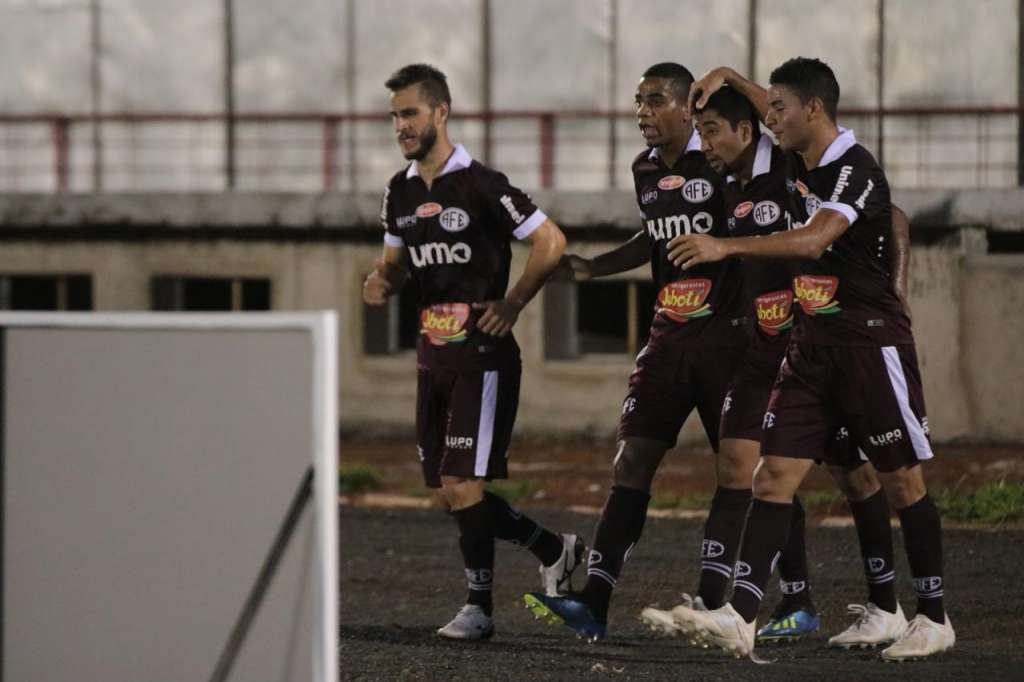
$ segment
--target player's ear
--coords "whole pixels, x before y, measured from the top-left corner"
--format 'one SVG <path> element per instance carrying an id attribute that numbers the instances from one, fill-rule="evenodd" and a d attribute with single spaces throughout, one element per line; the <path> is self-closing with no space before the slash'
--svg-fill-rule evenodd
<path id="1" fill-rule="evenodd" d="M 446 102 L 441 102 L 435 109 L 435 123 L 446 123 L 450 114 L 450 107 Z"/>
<path id="2" fill-rule="evenodd" d="M 812 97 L 808 102 L 807 107 L 809 120 L 814 120 L 823 116 L 825 116 L 824 105 L 823 100 L 819 97 Z"/>
<path id="3" fill-rule="evenodd" d="M 743 146 L 746 147 L 753 139 L 753 130 L 751 122 L 747 120 L 741 120 L 738 124 L 739 128 L 738 129 Z"/>

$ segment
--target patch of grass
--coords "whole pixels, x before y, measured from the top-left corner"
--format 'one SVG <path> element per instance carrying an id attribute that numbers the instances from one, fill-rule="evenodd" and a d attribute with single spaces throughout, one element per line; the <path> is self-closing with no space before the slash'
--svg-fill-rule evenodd
<path id="1" fill-rule="evenodd" d="M 813 506 L 819 506 L 830 507 L 835 503 L 844 499 L 844 497 L 839 491 L 815 490 L 816 491 L 801 492 L 797 494 L 806 507 Z"/>
<path id="2" fill-rule="evenodd" d="M 357 494 L 382 488 L 379 476 L 371 466 L 364 464 L 344 464 L 339 467 L 339 493 L 344 494 Z"/>
<path id="3" fill-rule="evenodd" d="M 648 507 L 655 509 L 709 509 L 711 501 L 711 495 L 696 493 L 694 494 L 659 494 L 652 497 Z"/>
<path id="4" fill-rule="evenodd" d="M 955 488 L 940 491 L 934 496 L 936 502 L 944 517 L 952 520 L 988 523 L 999 523 L 1024 518 L 1024 482 L 1001 480 L 984 486 L 974 491 L 966 492 L 959 491 Z"/>
<path id="5" fill-rule="evenodd" d="M 486 489 L 493 493 L 502 497 L 510 502 L 516 502 L 523 499 L 531 498 L 541 487 L 537 481 L 530 479 L 520 479 L 516 480 L 498 480 L 492 481 L 486 484 Z"/>

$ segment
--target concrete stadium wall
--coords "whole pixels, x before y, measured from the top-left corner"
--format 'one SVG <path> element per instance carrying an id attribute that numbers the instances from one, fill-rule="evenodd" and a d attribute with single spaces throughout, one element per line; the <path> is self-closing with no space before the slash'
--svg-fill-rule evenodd
<path id="1" fill-rule="evenodd" d="M 276 310 L 336 309 L 339 316 L 340 416 L 343 427 L 413 428 L 415 375 L 412 352 L 374 357 L 363 353 L 361 282 L 380 249 L 376 196 L 239 195 L 58 197 L 0 195 L 0 273 L 92 273 L 96 310 L 137 310 L 149 308 L 150 277 L 161 274 L 264 277 L 272 280 L 272 307 Z M 937 440 L 1024 442 L 1019 406 L 1024 403 L 1024 365 L 1019 361 L 1018 340 L 1024 337 L 1024 253 L 987 254 L 986 234 L 1024 231 L 1024 192 L 898 192 L 895 200 L 909 212 L 914 226 L 910 296 L 933 437 Z M 573 360 L 544 359 L 543 293 L 522 314 L 515 332 L 523 349 L 524 378 L 518 430 L 545 433 L 589 433 L 602 438 L 613 435 L 633 358 L 626 355 L 589 355 Z M 571 250 L 588 256 L 608 249 L 635 230 L 635 210 L 630 192 L 552 195 L 538 192 L 537 201 L 569 232 Z M 691 419 L 680 442 L 699 443 L 704 438 L 695 419 Z M 515 246 L 513 272 L 521 270 L 527 249 Z M 646 279 L 649 272 L 642 268 L 621 278 Z"/>

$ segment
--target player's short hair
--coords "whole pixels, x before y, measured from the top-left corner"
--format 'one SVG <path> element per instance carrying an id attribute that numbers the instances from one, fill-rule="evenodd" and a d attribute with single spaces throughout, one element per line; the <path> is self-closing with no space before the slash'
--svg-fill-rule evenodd
<path id="1" fill-rule="evenodd" d="M 642 78 L 659 78 L 669 81 L 669 88 L 677 102 L 686 103 L 694 78 L 692 74 L 686 67 L 674 62 L 661 62 L 650 67 L 642 74 Z"/>
<path id="2" fill-rule="evenodd" d="M 755 109 L 748 99 L 735 89 L 729 86 L 725 86 L 711 94 L 704 107 L 698 109 L 697 113 L 708 111 L 713 111 L 728 121 L 733 131 L 737 130 L 741 121 L 749 121 L 752 126 L 754 140 L 760 136 L 760 119 Z"/>
<path id="3" fill-rule="evenodd" d="M 816 97 L 822 100 L 826 115 L 834 122 L 837 117 L 837 111 L 840 94 L 840 87 L 832 69 L 825 63 L 818 59 L 802 57 L 796 57 L 787 61 L 773 71 L 770 76 L 770 84 L 790 87 L 804 104 Z"/>
<path id="4" fill-rule="evenodd" d="M 451 107 L 451 97 L 445 74 L 435 67 L 428 64 L 420 63 L 406 65 L 393 73 L 385 83 L 386 87 L 393 92 L 418 84 L 423 97 L 435 108 L 443 102 Z"/>

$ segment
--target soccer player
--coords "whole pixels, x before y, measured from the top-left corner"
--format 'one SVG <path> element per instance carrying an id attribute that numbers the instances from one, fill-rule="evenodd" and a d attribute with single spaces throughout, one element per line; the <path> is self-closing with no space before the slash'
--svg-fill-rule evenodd
<path id="1" fill-rule="evenodd" d="M 415 64 L 398 69 L 384 84 L 391 91 L 390 110 L 399 147 L 410 164 L 391 178 L 383 196 L 384 253 L 364 283 L 363 297 L 366 304 L 381 305 L 411 277 L 419 293 L 421 332 L 417 345 L 417 447 L 426 486 L 437 489 L 458 525 L 469 592 L 466 605 L 438 633 L 441 637 L 468 640 L 488 639 L 493 633 L 492 601 L 495 537 L 528 548 L 539 560 L 543 586 L 547 595 L 567 592 L 570 576 L 585 551 L 581 539 L 574 535 L 551 533 L 483 487 L 486 480 L 507 478 L 507 453 L 517 409 L 521 370 L 520 351 L 511 331 L 523 307 L 534 297 L 558 263 L 566 242 L 560 229 L 502 174 L 473 160 L 463 145 L 452 146 L 446 129 L 452 103 L 445 75 L 429 65 Z M 530 251 L 524 270 L 516 283 L 509 289 L 512 238 L 529 241 Z"/>
<path id="2" fill-rule="evenodd" d="M 705 154 L 712 167 L 726 178 L 724 193 L 729 236 L 766 235 L 799 227 L 789 209 L 789 196 L 784 154 L 767 135 L 761 135 L 758 114 L 749 100 L 733 88 L 724 87 L 711 94 L 695 115 Z M 759 459 L 763 417 L 777 372 L 784 357 L 794 320 L 791 268 L 782 260 L 749 260 L 743 263 L 743 294 L 750 344 L 730 385 L 722 410 L 720 457 L 742 462 L 745 470 L 752 472 Z M 839 429 L 827 446 L 838 451 L 831 459 L 844 464 L 829 469 L 849 497 L 859 531 L 866 537 L 865 550 L 870 604 L 873 598 L 894 614 L 898 609 L 893 588 L 891 528 L 887 503 L 873 469 L 850 445 L 846 429 Z M 818 630 L 820 621 L 811 597 L 805 546 L 805 514 L 798 497 L 794 497 L 789 539 L 778 562 L 782 598 L 766 626 L 756 633 L 758 642 L 794 640 Z M 721 605 L 731 580 L 740 534 L 726 529 L 705 538 L 703 582 L 716 579 L 717 606 Z M 905 215 L 894 207 L 893 238 L 901 247 L 892 250 L 892 281 L 898 292 L 903 290 L 908 259 L 908 228 Z M 657 630 L 672 632 L 677 628 L 671 612 L 647 607 L 640 618 Z M 867 631 L 856 629 L 856 644 L 870 644 Z M 749 487 L 744 501 L 749 504 Z"/>
<path id="3" fill-rule="evenodd" d="M 794 280 L 794 298 L 802 310 L 764 416 L 761 460 L 754 478 L 754 499 L 747 522 L 731 603 L 707 613 L 684 607 L 675 613 L 683 629 L 740 656 L 753 651 L 757 610 L 776 557 L 786 542 L 793 510 L 792 497 L 815 459 L 829 455 L 824 445 L 836 423 L 846 424 L 851 440 L 872 462 L 901 521 L 908 559 L 917 593 L 917 615 L 881 656 L 888 661 L 926 657 L 953 647 L 956 637 L 943 605 L 941 518 L 928 494 L 919 462 L 932 458 L 923 395 L 909 317 L 891 284 L 887 255 L 892 208 L 886 176 L 867 150 L 857 144 L 852 131 L 840 129 L 835 121 L 840 88 L 831 69 L 820 60 L 795 57 L 773 71 L 767 93 L 729 69 L 715 70 L 701 86 L 707 93 L 726 82 L 754 101 L 767 102 L 766 123 L 787 155 L 788 176 L 792 184 L 790 205 L 804 227 L 765 236 L 719 239 L 706 235 L 684 235 L 674 241 L 669 255 L 673 263 L 687 270 L 730 257 L 804 259 L 810 262 Z"/>
<path id="4" fill-rule="evenodd" d="M 686 102 L 693 77 L 687 69 L 676 63 L 659 63 L 644 71 L 635 94 L 638 127 L 648 147 L 632 163 L 636 194 L 644 229 L 618 248 L 590 260 L 572 256 L 568 260 L 579 281 L 629 270 L 650 260 L 653 279 L 660 289 L 647 345 L 638 356 L 623 405 L 613 469 L 613 484 L 595 531 L 589 558 L 587 581 L 582 591 L 560 599 L 536 593 L 523 596 L 534 615 L 565 625 L 589 640 L 605 637 L 609 602 L 626 558 L 640 538 L 646 518 L 651 482 L 666 452 L 673 447 L 685 419 L 696 408 L 713 449 L 717 451 L 719 418 L 726 388 L 746 344 L 737 278 L 730 273 L 732 264 L 711 264 L 683 271 L 668 260 L 668 243 L 680 234 L 725 234 L 721 177 L 707 163 Z M 749 499 L 751 471 L 736 470 L 732 462 L 718 459 L 718 486 L 707 524 L 734 528 L 738 540 Z"/>

